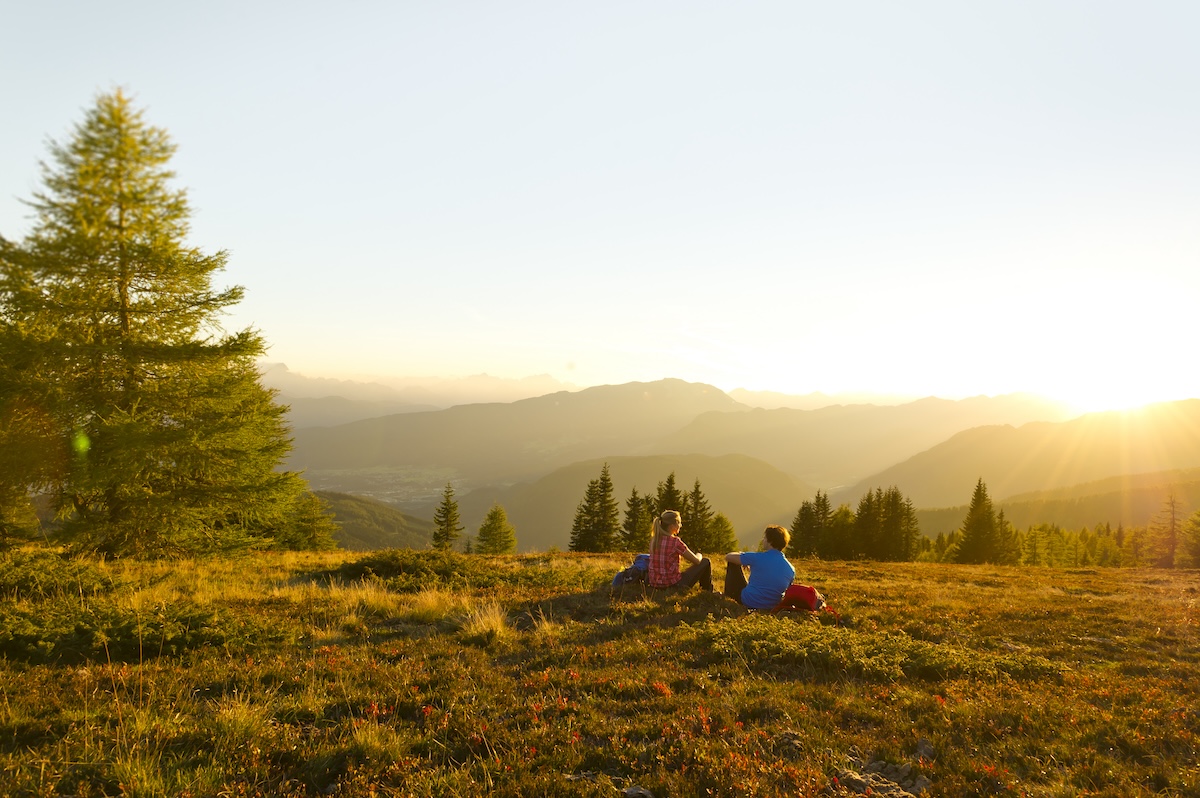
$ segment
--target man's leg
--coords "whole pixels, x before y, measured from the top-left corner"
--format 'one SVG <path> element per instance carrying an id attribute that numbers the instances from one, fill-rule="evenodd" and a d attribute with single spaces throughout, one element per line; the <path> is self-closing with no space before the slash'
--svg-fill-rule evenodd
<path id="1" fill-rule="evenodd" d="M 741 592 L 747 585 L 747 581 L 742 566 L 730 563 L 727 566 L 724 588 L 724 595 L 740 603 Z"/>

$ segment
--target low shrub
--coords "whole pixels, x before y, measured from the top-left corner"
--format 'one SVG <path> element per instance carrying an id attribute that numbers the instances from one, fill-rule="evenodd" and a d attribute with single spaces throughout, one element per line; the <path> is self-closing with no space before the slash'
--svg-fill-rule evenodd
<path id="1" fill-rule="evenodd" d="M 42 600 L 35 605 L 22 602 L 0 602 L 0 655 L 32 663 L 72 663 L 92 660 L 136 662 L 164 655 L 171 656 L 204 647 L 219 647 L 229 650 L 245 650 L 278 642 L 285 635 L 278 625 L 259 620 L 192 604 L 162 604 L 148 611 L 137 612 L 104 598 L 81 603 L 77 597 L 67 596 Z"/>
<path id="2" fill-rule="evenodd" d="M 0 597 L 16 599 L 24 598 L 31 599 L 65 594 L 76 596 L 94 596 L 108 593 L 117 586 L 116 581 L 90 561 L 70 558 L 48 551 L 34 551 L 12 551 L 0 555 Z"/>

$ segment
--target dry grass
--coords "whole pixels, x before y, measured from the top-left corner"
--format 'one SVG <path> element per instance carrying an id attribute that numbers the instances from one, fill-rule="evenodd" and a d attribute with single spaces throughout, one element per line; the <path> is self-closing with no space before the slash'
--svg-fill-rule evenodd
<path id="1" fill-rule="evenodd" d="M 566 555 L 457 558 L 411 580 L 404 571 L 429 558 L 401 556 L 372 560 L 374 577 L 343 578 L 347 555 L 270 556 L 225 561 L 98 564 L 118 583 L 109 593 L 47 592 L 41 597 L 0 597 L 0 608 L 46 610 L 12 617 L 33 625 L 68 606 L 85 613 L 67 623 L 41 627 L 50 648 L 12 647 L 13 622 L 0 631 L 7 658 L 0 661 L 0 794 L 31 795 L 599 795 L 636 784 L 660 795 L 832 795 L 854 769 L 926 778 L 928 796 L 1200 795 L 1200 589 L 1194 572 L 974 567 L 925 564 L 797 563 L 801 578 L 818 586 L 849 625 L 835 628 L 831 616 L 751 614 L 722 599 L 693 591 L 650 599 L 610 600 L 607 582 L 627 558 Z M 106 634 L 108 650 L 129 652 L 110 661 L 102 648 L 66 645 L 84 619 Z M 175 653 L 140 650 L 138 637 L 153 623 L 156 635 L 175 634 Z M 172 632 L 189 624 L 212 627 L 221 634 Z"/>

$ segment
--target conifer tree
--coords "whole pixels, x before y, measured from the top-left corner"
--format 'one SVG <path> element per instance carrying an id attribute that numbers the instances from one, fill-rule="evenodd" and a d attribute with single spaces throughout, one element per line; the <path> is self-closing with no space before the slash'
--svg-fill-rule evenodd
<path id="1" fill-rule="evenodd" d="M 613 487 L 608 465 L 604 463 L 599 478 L 590 481 L 584 499 L 577 508 L 576 514 L 573 524 L 569 547 L 571 551 L 602 552 L 615 550 L 619 539 L 619 508 L 613 495 Z"/>
<path id="2" fill-rule="evenodd" d="M 734 552 L 741 548 L 733 525 L 729 518 L 722 513 L 716 512 L 712 518 L 708 527 L 709 547 L 714 554 Z"/>
<path id="3" fill-rule="evenodd" d="M 658 515 L 667 510 L 675 510 L 679 511 L 683 508 L 685 497 L 677 487 L 675 473 L 672 471 L 665 481 L 658 483 L 655 501 L 655 514 Z"/>
<path id="4" fill-rule="evenodd" d="M 879 552 L 883 536 L 882 499 L 882 488 L 873 492 L 869 491 L 861 498 L 855 513 L 853 542 L 850 552 L 850 556 L 857 559 L 864 558 L 881 559 Z"/>
<path id="5" fill-rule="evenodd" d="M 1196 510 L 1188 519 L 1184 526 L 1183 533 L 1183 549 L 1190 559 L 1190 567 L 1195 568 L 1200 568 L 1200 510 Z"/>
<path id="6" fill-rule="evenodd" d="M 824 559 L 852 559 L 854 544 L 853 540 L 855 519 L 854 513 L 848 505 L 843 503 L 831 513 L 826 536 L 826 552 L 821 555 Z"/>
<path id="7" fill-rule="evenodd" d="M 459 508 L 454 497 L 455 493 L 451 483 L 447 483 L 444 490 L 442 500 L 434 514 L 434 528 L 431 539 L 431 544 L 434 549 L 445 551 L 451 550 L 464 528 L 460 523 Z"/>
<path id="8" fill-rule="evenodd" d="M 249 546 L 330 546 L 329 521 L 297 473 L 276 470 L 291 447 L 282 408 L 260 384 L 255 364 L 266 344 L 254 329 L 226 334 L 219 325 L 221 315 L 243 297 L 241 287 L 214 290 L 211 280 L 226 265 L 226 253 L 206 254 L 186 243 L 190 211 L 185 192 L 172 187 L 169 163 L 175 149 L 164 130 L 149 126 L 122 91 L 100 96 L 65 144 L 50 144 L 50 164 L 43 164 L 43 188 L 29 204 L 35 212 L 34 228 L 21 245 L 4 243 L 0 311 L 0 355 L 6 361 L 0 381 L 18 386 L 23 402 L 35 409 L 46 426 L 26 424 L 10 402 L 0 410 L 0 437 L 44 435 L 49 462 L 60 457 L 61 469 L 18 473 L 1 466 L 4 496 L 34 487 L 51 492 L 66 538 L 82 548 L 115 554 L 193 553 Z"/>
<path id="9" fill-rule="evenodd" d="M 498 504 L 494 504 L 487 514 L 478 531 L 475 548 L 475 552 L 481 554 L 506 554 L 515 552 L 517 543 L 515 529 L 509 521 L 503 507 Z"/>
<path id="10" fill-rule="evenodd" d="M 1021 543 L 1020 534 L 1006 518 L 1003 508 L 997 512 L 995 530 L 996 528 L 996 549 L 994 562 L 998 564 L 1013 565 L 1020 563 L 1021 549 Z"/>
<path id="11" fill-rule="evenodd" d="M 681 512 L 682 530 L 681 536 L 693 551 L 708 553 L 716 552 L 710 529 L 714 514 L 697 478 L 692 489 L 686 496 L 684 502 L 686 514 Z"/>
<path id="12" fill-rule="evenodd" d="M 1181 541 L 1184 520 L 1182 506 L 1175 493 L 1171 492 L 1164 500 L 1161 509 L 1152 520 L 1148 530 L 1152 549 L 1152 562 L 1155 567 L 1164 568 L 1174 568 Z"/>
<path id="13" fill-rule="evenodd" d="M 626 502 L 625 518 L 622 525 L 621 544 L 623 550 L 629 552 L 643 552 L 648 549 L 652 524 L 654 516 L 653 497 L 640 495 L 635 486 Z"/>
<path id="14" fill-rule="evenodd" d="M 812 555 L 817 553 L 818 537 L 816 523 L 816 515 L 813 502 L 809 500 L 804 500 L 793 519 L 790 530 L 790 541 L 786 551 L 787 557 L 803 557 Z"/>
<path id="15" fill-rule="evenodd" d="M 955 553 L 955 561 L 959 563 L 998 563 L 998 536 L 995 509 L 981 477 L 978 482 L 961 529 L 962 535 Z"/>
<path id="16" fill-rule="evenodd" d="M 880 518 L 879 532 L 875 545 L 873 556 L 879 560 L 890 561 L 910 561 L 916 557 L 920 535 L 919 524 L 915 508 L 910 499 L 906 498 L 895 485 L 884 491 L 877 491 L 877 501 Z"/>

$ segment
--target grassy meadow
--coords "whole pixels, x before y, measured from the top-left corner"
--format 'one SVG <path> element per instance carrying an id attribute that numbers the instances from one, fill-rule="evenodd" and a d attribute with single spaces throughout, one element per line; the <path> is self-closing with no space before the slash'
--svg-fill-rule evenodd
<path id="1" fill-rule="evenodd" d="M 609 582 L 628 558 L 560 553 L 487 557 L 393 550 L 373 553 L 271 554 L 181 562 L 65 560 L 37 551 L 0 554 L 0 795 L 138 795 L 614 796 L 637 786 L 656 796 L 888 794 L 1034 796 L 1200 795 L 1200 644 L 1196 572 L 821 562 L 798 562 L 798 578 L 819 587 L 847 624 L 838 627 L 830 613 L 751 614 L 726 599 L 696 592 L 610 595 Z"/>

